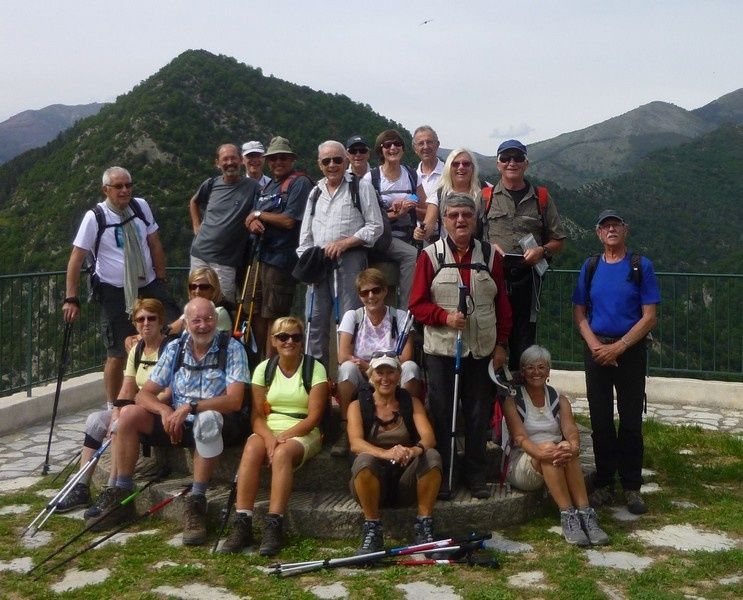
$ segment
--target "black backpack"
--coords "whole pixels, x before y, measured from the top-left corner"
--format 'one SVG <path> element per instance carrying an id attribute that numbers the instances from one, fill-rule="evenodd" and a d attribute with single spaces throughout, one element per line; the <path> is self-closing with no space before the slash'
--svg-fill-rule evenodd
<path id="1" fill-rule="evenodd" d="M 379 421 L 374 415 L 374 411 L 375 407 L 373 397 L 373 392 L 370 387 L 366 386 L 359 387 L 358 399 L 361 412 L 363 426 L 364 436 L 374 437 L 375 429 L 379 425 Z M 398 387 L 395 392 L 395 395 L 400 407 L 400 413 L 411 437 L 411 440 L 414 444 L 420 441 L 420 436 L 415 425 L 413 417 L 413 407 L 412 398 L 405 388 Z"/>
<path id="2" fill-rule="evenodd" d="M 370 170 L 371 176 L 371 182 L 377 194 L 380 205 L 380 210 L 389 223 L 384 204 L 381 199 L 382 194 L 381 187 L 381 172 L 380 167 L 375 167 Z M 412 168 L 404 164 L 400 166 L 406 171 L 409 179 L 410 190 L 396 190 L 393 192 L 389 192 L 389 194 L 417 194 L 417 174 Z M 413 229 L 417 220 L 415 213 L 409 214 L 410 220 L 409 228 Z M 390 237 L 391 235 L 391 225 L 390 223 Z"/>
<path id="3" fill-rule="evenodd" d="M 142 359 L 145 343 L 144 339 L 140 339 L 135 347 L 134 362 L 134 370 L 136 372 L 141 364 L 148 366 L 153 366 L 158 362 Z M 158 352 L 158 359 L 162 354 L 166 346 L 175 339 L 175 336 L 165 336 L 161 342 Z"/>
<path id="4" fill-rule="evenodd" d="M 594 276 L 601 256 L 600 254 L 596 254 L 588 258 L 586 262 L 585 284 L 584 288 L 585 292 L 585 303 L 586 316 L 590 319 L 592 308 L 592 304 L 590 298 L 590 294 L 592 282 Z M 630 264 L 630 269 L 627 277 L 627 281 L 631 281 L 639 288 L 642 281 L 642 267 L 641 265 L 642 255 L 629 252 Z"/>
<path id="5" fill-rule="evenodd" d="M 377 192 L 377 199 L 382 218 L 383 230 L 382 234 L 375 242 L 371 250 L 381 253 L 385 253 L 388 249 L 392 240 L 392 231 L 390 222 L 385 209 L 381 201 L 379 194 Z M 352 201 L 354 207 L 361 213 L 359 187 L 359 179 L 354 173 L 350 173 L 351 178 L 349 184 Z M 315 217 L 316 203 L 321 192 L 320 188 L 316 186 L 310 195 L 309 200 L 311 207 L 311 216 Z"/>

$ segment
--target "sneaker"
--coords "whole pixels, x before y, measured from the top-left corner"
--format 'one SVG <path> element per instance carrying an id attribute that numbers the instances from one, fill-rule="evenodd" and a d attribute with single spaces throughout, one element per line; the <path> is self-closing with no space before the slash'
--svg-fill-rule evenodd
<path id="1" fill-rule="evenodd" d="M 283 516 L 272 513 L 268 513 L 265 518 L 265 522 L 262 540 L 259 550 L 259 555 L 264 556 L 275 556 L 283 546 Z"/>
<path id="2" fill-rule="evenodd" d="M 614 493 L 612 488 L 609 484 L 595 489 L 589 496 L 589 505 L 595 509 L 599 508 L 604 505 L 613 503 L 614 499 Z"/>
<path id="3" fill-rule="evenodd" d="M 429 543 L 434 541 L 433 518 L 431 517 L 417 517 L 414 524 L 414 545 Z"/>
<path id="4" fill-rule="evenodd" d="M 196 495 L 191 494 L 185 498 L 185 509 L 183 515 L 183 545 L 199 545 L 204 543 L 207 537 L 206 520 L 207 501 L 205 496 L 200 494 Z"/>
<path id="5" fill-rule="evenodd" d="M 114 488 L 114 485 L 103 489 L 94 503 L 86 509 L 83 516 L 86 519 L 99 516 L 102 514 L 101 506 L 105 504 L 107 495 L 109 495 Z"/>
<path id="6" fill-rule="evenodd" d="M 625 499 L 628 511 L 633 514 L 639 515 L 647 512 L 647 506 L 638 490 L 631 490 L 629 491 L 625 491 Z"/>
<path id="7" fill-rule="evenodd" d="M 585 546 L 589 545 L 590 541 L 581 525 L 581 521 L 577 512 L 574 508 L 561 511 L 561 525 L 564 537 L 567 542 L 572 545 Z"/>
<path id="8" fill-rule="evenodd" d="M 605 545 L 609 543 L 609 536 L 600 528 L 595 510 L 590 507 L 578 509 L 578 514 L 585 533 L 592 545 Z"/>
<path id="9" fill-rule="evenodd" d="M 88 485 L 83 483 L 76 483 L 63 499 L 56 504 L 56 512 L 61 513 L 66 513 L 79 508 L 86 507 L 90 504 L 91 500 L 90 490 Z"/>
<path id="10" fill-rule="evenodd" d="M 252 517 L 242 513 L 236 513 L 231 525 L 230 532 L 227 538 L 219 549 L 219 553 L 239 553 L 245 548 L 253 545 L 254 541 L 252 527 Z"/>
<path id="11" fill-rule="evenodd" d="M 362 532 L 362 543 L 360 548 L 356 551 L 356 555 L 363 555 L 380 551 L 384 549 L 383 532 L 382 522 L 378 520 L 365 520 Z"/>
<path id="12" fill-rule="evenodd" d="M 348 453 L 350 448 L 349 443 L 347 431 L 344 428 L 336 442 L 331 448 L 330 454 L 334 457 L 345 457 Z"/>
<path id="13" fill-rule="evenodd" d="M 472 497 L 476 499 L 488 499 L 490 496 L 490 489 L 487 484 L 488 483 L 484 482 L 478 482 L 471 484 L 470 488 Z"/>
<path id="14" fill-rule="evenodd" d="M 133 501 L 122 506 L 121 502 L 133 493 L 133 491 L 114 486 L 99 505 L 100 514 L 89 518 L 85 520 L 86 527 L 90 527 L 90 531 L 99 532 L 104 531 L 132 519 L 136 516 L 136 511 Z"/>

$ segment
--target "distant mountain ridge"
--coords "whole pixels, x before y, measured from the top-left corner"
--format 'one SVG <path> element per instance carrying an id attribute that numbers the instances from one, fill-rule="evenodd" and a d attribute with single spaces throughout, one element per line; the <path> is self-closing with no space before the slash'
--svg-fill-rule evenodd
<path id="1" fill-rule="evenodd" d="M 105 104 L 101 103 L 90 103 L 92 104 L 72 105 L 54 104 L 38 110 L 27 110 L 12 116 L 0 124 L 0 165 L 30 149 L 42 146 L 56 137 L 60 132 L 65 130 L 81 119 L 98 113 Z"/>

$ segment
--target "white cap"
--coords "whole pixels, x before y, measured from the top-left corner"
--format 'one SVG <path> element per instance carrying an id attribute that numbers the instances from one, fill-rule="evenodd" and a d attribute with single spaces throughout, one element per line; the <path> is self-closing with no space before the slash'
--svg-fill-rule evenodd
<path id="1" fill-rule="evenodd" d="M 399 360 L 396 356 L 390 356 L 391 353 L 387 353 L 380 356 L 371 358 L 370 363 L 370 368 L 375 370 L 382 366 L 388 366 L 399 370 L 401 368 Z"/>
<path id="2" fill-rule="evenodd" d="M 223 416 L 218 412 L 213 410 L 209 410 L 197 414 L 194 420 L 193 433 L 196 449 L 200 456 L 204 458 L 213 458 L 221 454 L 224 448 L 222 436 Z"/>
<path id="3" fill-rule="evenodd" d="M 250 141 L 242 144 L 242 155 L 245 156 L 252 153 L 260 153 L 261 155 L 265 154 L 265 149 L 263 145 L 258 141 Z"/>

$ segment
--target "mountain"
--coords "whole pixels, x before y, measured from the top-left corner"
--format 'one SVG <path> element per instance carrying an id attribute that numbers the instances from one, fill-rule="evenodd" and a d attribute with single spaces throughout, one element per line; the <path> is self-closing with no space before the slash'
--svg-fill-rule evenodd
<path id="1" fill-rule="evenodd" d="M 27 110 L 17 114 L 0 123 L 0 164 L 30 149 L 42 146 L 53 139 L 62 131 L 68 128 L 81 119 L 98 113 L 105 104 L 99 103 L 79 105 L 71 105 L 54 104 L 38 110 Z"/>
<path id="2" fill-rule="evenodd" d="M 150 201 L 158 221 L 170 265 L 187 265 L 192 232 L 186 204 L 200 182 L 214 174 L 214 154 L 219 143 L 257 139 L 267 143 L 273 135 L 287 136 L 299 158 L 298 162 L 314 179 L 320 174 L 316 166 L 317 145 L 325 139 L 344 140 L 354 132 L 371 138 L 383 129 L 398 128 L 409 146 L 410 136 L 403 127 L 343 95 L 326 93 L 263 75 L 260 70 L 202 50 L 190 50 L 177 57 L 168 65 L 92 117 L 76 124 L 43 148 L 34 149 L 0 166 L 0 273 L 49 270 L 65 268 L 71 242 L 85 210 L 101 199 L 100 177 L 106 166 L 121 165 L 131 169 L 136 186 L 134 194 Z"/>
<path id="3" fill-rule="evenodd" d="M 691 112 L 708 122 L 718 124 L 738 124 L 743 123 L 743 88 L 725 95 L 706 105 Z"/>

